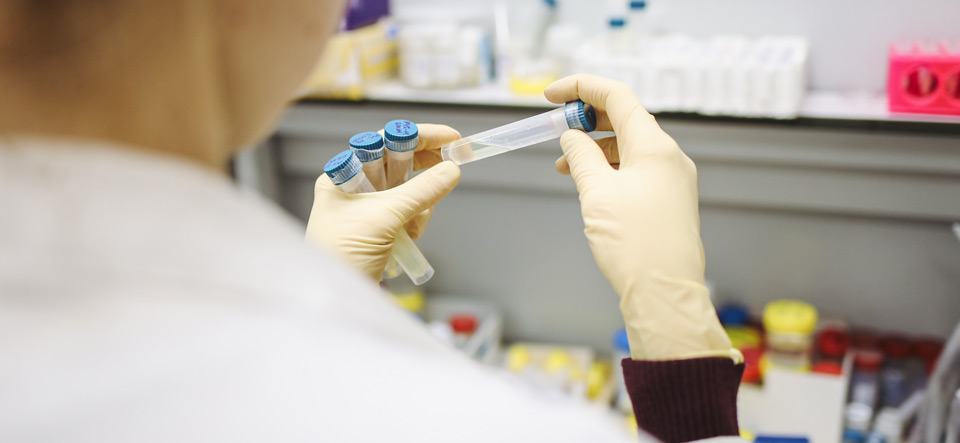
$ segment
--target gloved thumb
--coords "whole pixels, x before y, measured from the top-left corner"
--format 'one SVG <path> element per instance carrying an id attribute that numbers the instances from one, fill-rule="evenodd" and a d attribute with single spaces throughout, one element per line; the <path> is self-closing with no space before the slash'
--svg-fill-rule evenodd
<path id="1" fill-rule="evenodd" d="M 572 176 L 577 186 L 578 192 L 583 193 L 589 186 L 590 181 L 597 175 L 603 172 L 613 170 L 599 145 L 584 132 L 577 130 L 568 130 L 560 137 L 560 143 Z"/>
<path id="2" fill-rule="evenodd" d="M 379 193 L 384 197 L 387 204 L 405 223 L 416 217 L 424 211 L 434 206 L 441 200 L 458 184 L 460 177 L 460 168 L 451 161 L 444 161 L 424 171 L 407 182 L 394 188 Z"/>

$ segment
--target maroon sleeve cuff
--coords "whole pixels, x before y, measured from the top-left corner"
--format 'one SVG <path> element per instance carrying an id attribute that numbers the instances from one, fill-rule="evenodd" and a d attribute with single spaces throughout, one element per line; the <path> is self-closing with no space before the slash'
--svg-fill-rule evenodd
<path id="1" fill-rule="evenodd" d="M 738 389 L 744 368 L 744 364 L 734 364 L 730 358 L 720 357 L 708 357 L 682 360 L 662 361 L 645 361 L 625 359 L 621 362 L 627 389 L 629 393 L 638 425 L 644 431 L 665 442 L 684 442 L 722 436 L 739 436 L 736 404 Z"/>

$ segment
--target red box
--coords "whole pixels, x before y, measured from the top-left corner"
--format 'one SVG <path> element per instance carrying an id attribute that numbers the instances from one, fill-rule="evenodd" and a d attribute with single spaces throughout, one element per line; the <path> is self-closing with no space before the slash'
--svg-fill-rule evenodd
<path id="1" fill-rule="evenodd" d="M 901 45 L 892 45 L 890 49 L 887 93 L 890 112 L 960 115 L 960 45 L 951 46 L 945 43 L 924 45 L 917 44 Z"/>

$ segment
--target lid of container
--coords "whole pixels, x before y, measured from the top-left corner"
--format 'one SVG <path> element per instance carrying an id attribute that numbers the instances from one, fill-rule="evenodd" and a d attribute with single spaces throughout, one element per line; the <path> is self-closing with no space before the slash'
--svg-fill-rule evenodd
<path id="1" fill-rule="evenodd" d="M 938 360 L 944 346 L 943 341 L 935 338 L 927 338 L 918 340 L 914 344 L 914 351 L 917 357 L 921 359 L 925 365 L 926 373 L 931 374 Z"/>
<path id="2" fill-rule="evenodd" d="M 860 328 L 851 331 L 851 346 L 855 349 L 880 349 L 878 336 L 877 336 L 876 332 L 870 329 Z"/>
<path id="3" fill-rule="evenodd" d="M 880 338 L 880 346 L 887 357 L 900 360 L 908 358 L 913 354 L 913 343 L 905 337 L 901 335 L 888 335 Z"/>
<path id="4" fill-rule="evenodd" d="M 725 327 L 738 326 L 744 326 L 748 324 L 749 320 L 749 313 L 746 307 L 738 303 L 727 303 L 720 306 L 717 311 L 717 314 L 721 324 Z"/>
<path id="5" fill-rule="evenodd" d="M 882 366 L 884 359 L 883 354 L 876 350 L 857 350 L 854 357 L 854 366 L 857 371 L 872 372 L 879 371 Z"/>
<path id="6" fill-rule="evenodd" d="M 349 139 L 349 144 L 361 162 L 367 162 L 376 160 L 382 158 L 384 154 L 384 143 L 383 138 L 378 132 L 364 132 L 355 135 Z"/>
<path id="7" fill-rule="evenodd" d="M 780 333 L 792 333 L 808 335 L 813 333 L 816 327 L 818 319 L 817 310 L 811 305 L 802 301 L 792 300 L 778 300 L 768 303 L 765 307 L 763 313 L 763 322 L 767 332 Z"/>
<path id="8" fill-rule="evenodd" d="M 621 28 L 625 26 L 626 22 L 625 18 L 621 17 L 610 17 L 608 21 L 608 26 L 611 28 Z"/>
<path id="9" fill-rule="evenodd" d="M 825 356 L 832 357 L 842 357 L 850 347 L 851 337 L 848 331 L 844 328 L 840 326 L 830 326 L 819 330 L 816 341 L 818 351 Z"/>
<path id="10" fill-rule="evenodd" d="M 631 0 L 628 5 L 630 10 L 641 10 L 646 9 L 647 5 L 646 1 L 642 0 Z"/>
<path id="11" fill-rule="evenodd" d="M 411 121 L 399 119 L 387 123 L 384 127 L 384 136 L 387 149 L 398 152 L 405 152 L 415 150 L 418 144 L 418 126 Z"/>
<path id="12" fill-rule="evenodd" d="M 625 328 L 618 328 L 614 333 L 612 337 L 613 346 L 615 350 L 621 351 L 629 353 L 629 342 Z"/>
<path id="13" fill-rule="evenodd" d="M 812 372 L 817 373 L 835 375 L 842 375 L 843 367 L 841 363 L 837 361 L 833 360 L 823 360 L 816 363 L 812 366 Z"/>
<path id="14" fill-rule="evenodd" d="M 518 345 L 513 345 L 508 349 L 506 361 L 508 369 L 513 372 L 520 372 L 528 366 L 531 360 L 530 352 L 526 346 Z"/>
<path id="15" fill-rule="evenodd" d="M 542 368 L 548 373 L 552 374 L 569 367 L 573 364 L 573 361 L 568 353 L 561 348 L 556 348 L 549 351 Z"/>
<path id="16" fill-rule="evenodd" d="M 332 180 L 334 184 L 339 186 L 352 178 L 362 170 L 362 165 L 353 152 L 348 149 L 334 156 L 331 160 L 327 162 L 324 168 L 324 173 Z"/>
<path id="17" fill-rule="evenodd" d="M 843 433 L 842 440 L 845 443 L 859 443 L 864 441 L 865 436 L 863 431 L 854 429 L 846 428 Z"/>
<path id="18" fill-rule="evenodd" d="M 579 129 L 588 132 L 594 131 L 596 127 L 596 115 L 594 107 L 579 100 L 568 102 L 564 105 L 564 112 L 567 125 L 569 129 Z"/>
<path id="19" fill-rule="evenodd" d="M 472 314 L 455 314 L 449 317 L 449 322 L 454 332 L 460 334 L 471 334 L 477 329 L 478 323 L 476 317 Z"/>

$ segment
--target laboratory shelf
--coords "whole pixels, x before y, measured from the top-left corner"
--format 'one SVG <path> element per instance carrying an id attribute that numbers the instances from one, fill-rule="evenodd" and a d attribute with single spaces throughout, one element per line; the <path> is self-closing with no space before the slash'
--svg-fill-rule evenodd
<path id="1" fill-rule="evenodd" d="M 886 99 L 883 93 L 824 91 L 809 91 L 797 119 L 752 118 L 732 116 L 712 116 L 697 114 L 669 112 L 657 112 L 658 117 L 687 120 L 729 121 L 811 126 L 850 126 L 866 129 L 881 129 L 960 134 L 960 116 L 893 113 L 887 110 Z M 506 108 L 523 108 L 548 109 L 558 106 L 537 95 L 517 95 L 510 92 L 502 85 L 493 84 L 475 88 L 440 90 L 421 90 L 406 87 L 398 81 L 390 81 L 366 88 L 365 94 L 367 102 L 406 103 L 424 105 L 443 105 Z M 321 100 L 307 99 L 301 102 L 307 104 Z"/>

